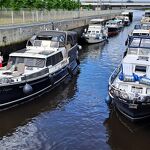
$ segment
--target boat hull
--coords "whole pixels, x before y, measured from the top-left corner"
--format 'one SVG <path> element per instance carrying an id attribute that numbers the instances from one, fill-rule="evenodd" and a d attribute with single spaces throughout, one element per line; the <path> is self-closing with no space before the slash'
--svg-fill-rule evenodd
<path id="1" fill-rule="evenodd" d="M 130 24 L 130 22 L 128 21 L 124 21 L 124 26 L 129 26 Z"/>
<path id="2" fill-rule="evenodd" d="M 106 39 L 101 39 L 89 38 L 85 38 L 86 43 L 91 44 L 101 43 L 106 41 Z"/>
<path id="3" fill-rule="evenodd" d="M 44 93 L 49 91 L 56 87 L 57 86 L 67 78 L 72 76 L 76 74 L 78 70 L 78 65 L 79 65 L 76 59 L 75 59 L 71 62 L 70 63 L 68 67 L 68 65 L 63 68 L 62 68 L 53 74 L 50 74 L 48 73 L 36 79 L 31 79 L 26 82 L 19 83 L 7 85 L 5 86 L 0 86 L 0 111 L 7 109 L 15 105 L 26 102 L 26 101 L 33 100 L 34 98 L 44 94 Z M 26 93 L 24 90 L 26 84 L 30 85 L 32 88 L 32 90 Z"/>
<path id="4" fill-rule="evenodd" d="M 115 106 L 124 116 L 132 121 L 136 121 L 148 118 L 150 117 L 150 103 L 137 102 L 139 103 L 134 103 L 129 100 L 125 100 L 118 97 L 112 97 L 110 93 L 110 97 L 112 98 L 113 102 L 114 105 L 115 103 Z"/>
<path id="5" fill-rule="evenodd" d="M 121 28 L 113 28 L 109 27 L 108 30 L 108 36 L 114 36 L 118 34 L 121 30 Z"/>

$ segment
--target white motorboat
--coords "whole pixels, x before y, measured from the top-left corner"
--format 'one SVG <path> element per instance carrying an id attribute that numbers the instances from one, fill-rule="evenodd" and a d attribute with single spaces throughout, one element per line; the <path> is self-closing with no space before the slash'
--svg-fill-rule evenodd
<path id="1" fill-rule="evenodd" d="M 91 44 L 103 42 L 107 41 L 108 34 L 108 30 L 107 27 L 106 27 L 103 25 L 104 19 L 93 19 L 89 22 L 91 22 L 91 24 L 89 24 L 89 26 L 87 30 L 87 31 L 84 32 L 82 37 L 84 38 L 87 43 Z"/>

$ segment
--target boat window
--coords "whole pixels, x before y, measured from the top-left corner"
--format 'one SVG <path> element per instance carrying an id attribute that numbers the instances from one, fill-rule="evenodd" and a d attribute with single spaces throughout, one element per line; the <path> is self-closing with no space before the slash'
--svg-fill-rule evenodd
<path id="1" fill-rule="evenodd" d="M 145 12 L 145 17 L 150 17 L 150 12 Z"/>
<path id="2" fill-rule="evenodd" d="M 150 26 L 148 25 L 142 25 L 142 29 L 149 30 Z"/>
<path id="3" fill-rule="evenodd" d="M 141 72 L 146 73 L 146 66 L 135 66 L 135 72 Z"/>
<path id="4" fill-rule="evenodd" d="M 34 58 L 20 57 L 15 57 L 13 56 L 9 58 L 9 62 L 13 61 L 12 62 L 12 66 L 13 65 L 20 63 L 24 63 L 26 65 L 24 66 L 33 67 L 40 67 L 40 68 L 44 67 L 45 63 L 45 59 L 39 58 Z"/>
<path id="5" fill-rule="evenodd" d="M 146 93 L 149 94 L 150 94 L 150 88 L 147 88 Z"/>
<path id="6" fill-rule="evenodd" d="M 33 46 L 32 42 L 30 40 L 28 41 L 27 42 L 27 46 Z"/>
<path id="7" fill-rule="evenodd" d="M 37 36 L 36 39 L 39 40 L 51 40 L 52 38 L 52 36 Z"/>
<path id="8" fill-rule="evenodd" d="M 150 47 L 150 39 L 142 39 L 141 42 L 140 46 L 143 47 Z"/>
<path id="9" fill-rule="evenodd" d="M 145 36 L 149 36 L 148 35 L 147 33 L 141 33 L 141 35 Z"/>
<path id="10" fill-rule="evenodd" d="M 96 33 L 99 33 L 99 31 L 96 31 Z"/>
<path id="11" fill-rule="evenodd" d="M 141 34 L 137 33 L 133 33 L 133 36 L 139 36 Z"/>
<path id="12" fill-rule="evenodd" d="M 135 47 L 139 47 L 140 42 L 140 38 L 135 38 L 131 41 L 130 46 Z"/>
<path id="13" fill-rule="evenodd" d="M 149 55 L 150 54 L 150 50 L 149 49 L 145 49 L 141 48 L 139 50 L 139 55 Z"/>
<path id="14" fill-rule="evenodd" d="M 131 92 L 136 93 L 142 93 L 143 88 L 142 87 L 138 87 L 132 86 L 131 88 Z"/>
<path id="15" fill-rule="evenodd" d="M 37 40 L 34 41 L 34 46 L 39 46 L 40 48 L 42 41 L 38 40 Z"/>
<path id="16" fill-rule="evenodd" d="M 54 41 L 51 41 L 50 46 L 50 47 L 54 48 L 58 48 L 59 47 L 59 43 Z"/>
<path id="17" fill-rule="evenodd" d="M 133 54 L 137 55 L 138 52 L 137 49 L 131 48 L 129 49 L 128 50 L 128 54 Z"/>
<path id="18" fill-rule="evenodd" d="M 54 66 L 55 65 L 64 59 L 63 58 L 63 57 L 61 52 L 58 53 L 47 58 L 46 65 L 46 66 L 50 66 L 50 65 Z"/>
<path id="19" fill-rule="evenodd" d="M 141 25 L 136 25 L 135 24 L 134 29 L 141 29 Z"/>
<path id="20" fill-rule="evenodd" d="M 95 34 L 95 31 L 92 31 L 93 34 Z"/>
<path id="21" fill-rule="evenodd" d="M 88 33 L 91 33 L 91 31 L 88 31 Z"/>

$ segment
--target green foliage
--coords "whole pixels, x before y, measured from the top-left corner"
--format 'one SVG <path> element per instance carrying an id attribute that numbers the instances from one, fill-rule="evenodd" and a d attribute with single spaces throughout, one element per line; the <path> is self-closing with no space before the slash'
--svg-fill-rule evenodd
<path id="1" fill-rule="evenodd" d="M 0 7 L 3 8 L 12 8 L 14 10 L 19 10 L 23 8 L 34 9 L 48 9 L 46 10 L 57 9 L 55 10 L 60 9 L 73 10 L 79 8 L 81 5 L 82 4 L 78 2 L 80 1 L 70 0 L 0 0 Z"/>

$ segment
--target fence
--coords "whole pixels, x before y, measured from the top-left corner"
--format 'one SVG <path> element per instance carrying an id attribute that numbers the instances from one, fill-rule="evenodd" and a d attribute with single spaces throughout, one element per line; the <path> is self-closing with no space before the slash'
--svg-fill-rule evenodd
<path id="1" fill-rule="evenodd" d="M 55 11 L 57 10 L 46 11 L 48 10 L 40 11 L 5 11 L 0 11 L 0 25 L 4 25 L 19 24 L 33 23 L 38 22 L 43 22 L 54 21 L 66 19 L 73 19 L 83 17 L 99 15 L 104 15 L 104 14 L 108 15 L 108 14 L 112 15 L 121 12 L 121 10 L 113 10 L 109 9 L 111 10 L 91 10 L 69 11 L 61 10 Z"/>

